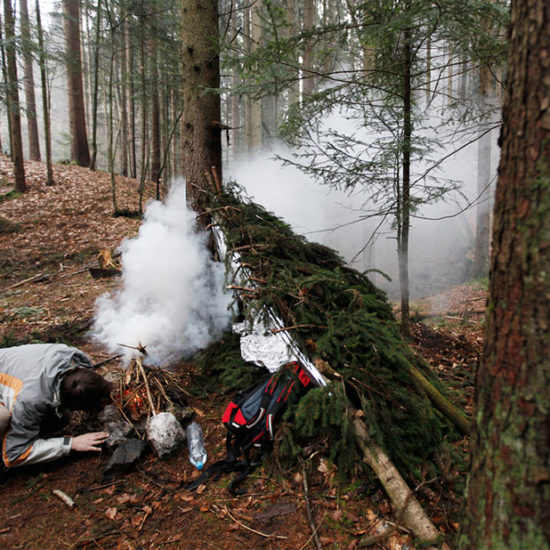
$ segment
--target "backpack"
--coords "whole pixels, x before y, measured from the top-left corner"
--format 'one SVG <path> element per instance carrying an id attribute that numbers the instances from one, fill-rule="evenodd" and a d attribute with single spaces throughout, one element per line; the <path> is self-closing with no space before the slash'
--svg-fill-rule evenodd
<path id="1" fill-rule="evenodd" d="M 222 421 L 228 432 L 226 440 L 226 459 L 213 464 L 198 478 L 188 485 L 188 489 L 192 490 L 211 477 L 215 480 L 219 479 L 223 473 L 238 471 L 239 473 L 228 488 L 232 495 L 244 494 L 245 490 L 238 490 L 237 486 L 270 454 L 273 449 L 275 430 L 289 403 L 297 401 L 312 385 L 310 377 L 299 362 L 294 361 L 287 364 L 274 374 L 269 374 L 256 384 L 241 392 L 228 404 L 223 415 Z"/>

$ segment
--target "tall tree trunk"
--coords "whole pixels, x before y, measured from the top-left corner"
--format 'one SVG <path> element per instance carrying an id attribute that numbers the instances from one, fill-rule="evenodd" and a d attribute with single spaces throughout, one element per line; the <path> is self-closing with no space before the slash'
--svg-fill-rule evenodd
<path id="1" fill-rule="evenodd" d="M 115 173 L 116 141 L 115 133 L 114 114 L 115 106 L 114 89 L 114 82 L 115 56 L 116 49 L 115 44 L 116 39 L 115 34 L 115 27 L 113 24 L 113 13 L 109 11 L 109 15 L 111 40 L 111 53 L 109 63 L 109 70 L 107 86 L 107 103 L 106 108 L 108 119 L 108 163 L 111 185 L 111 191 L 113 210 L 115 216 L 118 212 L 118 208 Z"/>
<path id="2" fill-rule="evenodd" d="M 121 166 L 120 173 L 124 176 L 128 176 L 129 172 L 129 143 L 130 139 L 129 134 L 128 105 L 128 78 L 130 73 L 127 72 L 127 59 L 128 53 L 126 49 L 126 45 L 128 32 L 126 21 L 122 25 L 122 37 L 121 44 L 120 67 L 121 119 L 122 130 L 121 141 Z M 121 17 L 125 18 L 125 13 L 121 12 Z"/>
<path id="3" fill-rule="evenodd" d="M 99 79 L 99 64 L 100 42 L 101 32 L 102 10 L 102 0 L 98 0 L 97 6 L 94 50 L 93 69 L 92 107 L 92 153 L 89 166 L 91 170 L 96 170 L 97 154 L 98 150 L 97 141 L 98 113 Z"/>
<path id="4" fill-rule="evenodd" d="M 478 203 L 476 207 L 476 227 L 474 255 L 471 277 L 476 278 L 486 277 L 488 273 L 489 261 L 490 219 L 490 199 L 491 163 L 491 146 L 492 132 L 484 130 L 478 140 L 477 145 L 477 191 Z"/>
<path id="5" fill-rule="evenodd" d="M 15 34 L 15 25 L 12 7 L 11 0 L 4 0 L 4 11 L 6 46 L 7 68 L 7 88 L 8 110 L 10 121 L 10 136 L 12 156 L 12 160 L 14 165 L 15 185 L 16 192 L 24 192 L 27 190 L 24 167 L 23 148 L 21 132 L 21 122 L 18 85 Z"/>
<path id="6" fill-rule="evenodd" d="M 220 81 L 219 62 L 218 0 L 182 0 L 183 14 L 183 61 L 182 66 L 185 83 L 183 100 L 184 104 L 183 124 L 184 140 L 184 164 L 188 198 L 196 210 L 201 211 L 203 203 L 203 195 L 200 190 L 208 187 L 208 179 L 205 174 L 211 174 L 213 169 L 221 182 L 222 176 L 221 147 L 220 100 L 217 94 L 203 91 L 219 88 Z"/>
<path id="7" fill-rule="evenodd" d="M 489 258 L 490 220 L 490 196 L 491 162 L 491 132 L 483 128 L 477 144 L 477 179 L 478 203 L 476 207 L 476 231 L 472 277 L 477 278 L 484 277 L 488 274 Z M 479 96 L 483 107 L 487 105 L 491 83 L 491 72 L 484 64 L 480 69 Z"/>
<path id="8" fill-rule="evenodd" d="M 134 77 L 133 79 L 135 64 L 134 49 L 132 48 L 130 31 L 126 27 L 125 38 L 125 43 L 127 54 L 127 66 L 126 70 L 129 81 L 129 92 L 128 103 L 129 119 L 130 161 L 130 174 L 132 178 L 137 178 L 137 172 L 136 117 L 135 110 L 136 110 Z"/>
<path id="9" fill-rule="evenodd" d="M 249 131 L 248 148 L 250 153 L 261 149 L 263 145 L 262 110 L 262 106 L 263 100 L 259 98 L 251 98 L 249 105 Z M 260 16 L 263 5 L 263 0 L 258 0 L 249 8 L 250 12 L 250 51 L 252 56 L 257 49 L 262 39 L 262 20 Z"/>
<path id="10" fill-rule="evenodd" d="M 287 0 L 286 7 L 286 18 L 288 26 L 288 30 L 287 39 L 296 36 L 299 25 L 297 21 L 297 13 L 295 0 Z M 288 89 L 288 105 L 289 107 L 298 102 L 300 97 L 299 90 L 299 74 L 296 75 L 296 82 Z M 297 53 L 293 57 L 293 61 L 297 68 L 299 65 L 298 57 Z M 298 69 L 296 68 L 297 73 L 298 73 Z"/>
<path id="11" fill-rule="evenodd" d="M 231 112 L 230 125 L 232 129 L 231 132 L 232 159 L 234 162 L 238 160 L 243 149 L 243 137 L 244 133 L 241 127 L 241 97 L 235 93 L 230 93 L 229 98 L 231 105 Z M 240 83 L 240 79 L 237 68 L 233 68 L 233 72 L 231 77 L 233 90 L 237 89 Z M 234 6 L 231 13 L 231 28 L 237 29 L 239 24 L 237 17 L 237 6 Z"/>
<path id="12" fill-rule="evenodd" d="M 41 160 L 38 130 L 33 67 L 33 57 L 31 49 L 31 42 L 30 29 L 27 0 L 20 0 L 20 22 L 21 34 L 24 44 L 22 49 L 24 62 L 25 92 L 27 125 L 29 142 L 29 159 L 37 161 Z"/>
<path id="13" fill-rule="evenodd" d="M 145 46 L 147 39 L 145 17 L 145 4 L 142 0 L 141 4 L 140 23 L 140 33 L 141 37 L 140 46 L 140 57 L 141 83 L 142 87 L 141 94 L 141 150 L 140 183 L 138 187 L 139 201 L 139 212 L 142 213 L 143 209 L 143 198 L 148 168 L 147 144 L 148 130 L 147 124 L 148 116 L 146 58 Z"/>
<path id="14" fill-rule="evenodd" d="M 159 83 L 157 40 L 153 35 L 152 40 L 151 88 L 151 176 L 151 180 L 156 183 L 157 187 L 159 183 L 161 159 L 161 128 L 160 119 L 161 115 L 160 110 Z"/>
<path id="15" fill-rule="evenodd" d="M 411 78 L 411 48 L 409 31 L 405 30 L 404 34 L 403 57 L 403 87 L 404 91 L 403 126 L 402 178 L 401 203 L 401 215 L 398 242 L 398 255 L 401 301 L 401 327 L 403 335 L 408 336 L 410 332 L 409 297 L 409 237 L 410 215 L 410 182 L 412 126 L 412 101 Z"/>
<path id="16" fill-rule="evenodd" d="M 3 80 L 6 86 L 9 81 L 8 75 L 7 58 L 5 44 L 3 36 L 2 23 L 2 19 L 0 16 L 0 47 L 2 67 L 2 74 Z M 9 156 L 13 158 L 11 135 L 12 131 L 11 128 L 10 105 L 10 101 L 9 94 L 5 93 L 3 98 L 2 98 L 5 104 L 7 114 L 8 130 Z"/>
<path id="17" fill-rule="evenodd" d="M 475 410 L 476 427 L 473 439 L 471 471 L 468 486 L 467 510 L 459 545 L 460 549 L 550 549 L 550 453 L 548 396 L 550 392 L 550 256 L 548 252 L 550 229 L 550 77 L 550 16 L 547 0 L 512 0 L 509 63 L 501 138 L 502 148 L 495 202 L 486 343 L 478 374 Z"/>
<path id="18" fill-rule="evenodd" d="M 315 79 L 310 71 L 313 69 L 313 52 L 312 39 L 308 38 L 305 43 L 303 55 L 303 63 L 304 71 L 302 83 L 302 90 L 304 98 L 312 95 L 315 90 Z M 314 7 L 314 0 L 304 0 L 304 32 L 312 32 L 314 25 L 314 16 L 315 12 Z"/>
<path id="19" fill-rule="evenodd" d="M 47 180 L 46 185 L 54 185 L 52 161 L 51 140 L 50 107 L 49 92 L 47 77 L 47 71 L 44 44 L 43 31 L 40 11 L 39 0 L 36 0 L 35 6 L 39 51 L 39 62 L 41 78 L 42 96 L 42 102 L 44 126 L 44 137 L 46 153 Z"/>
<path id="20" fill-rule="evenodd" d="M 62 0 L 64 17 L 64 28 L 66 48 L 67 85 L 71 134 L 71 160 L 76 161 L 80 166 L 90 166 L 90 156 L 87 136 L 82 71 L 82 62 L 80 36 L 80 5 L 79 0 Z"/>

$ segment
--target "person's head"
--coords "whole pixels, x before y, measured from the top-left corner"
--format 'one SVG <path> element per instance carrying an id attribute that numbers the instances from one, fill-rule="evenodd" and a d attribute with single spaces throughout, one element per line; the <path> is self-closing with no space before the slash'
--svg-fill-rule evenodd
<path id="1" fill-rule="evenodd" d="M 89 368 L 76 367 L 63 376 L 60 386 L 60 395 L 61 405 L 70 410 L 79 410 L 90 411 L 102 409 L 110 400 L 111 384 L 100 375 Z"/>

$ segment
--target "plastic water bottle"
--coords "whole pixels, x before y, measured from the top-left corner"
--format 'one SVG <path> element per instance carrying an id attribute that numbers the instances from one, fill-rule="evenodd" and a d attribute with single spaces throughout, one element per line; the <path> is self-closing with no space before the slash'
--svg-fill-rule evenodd
<path id="1" fill-rule="evenodd" d="M 200 426 L 197 422 L 193 422 L 186 428 L 187 443 L 189 451 L 189 461 L 198 469 L 201 471 L 207 459 L 207 454 L 205 449 L 202 431 Z"/>

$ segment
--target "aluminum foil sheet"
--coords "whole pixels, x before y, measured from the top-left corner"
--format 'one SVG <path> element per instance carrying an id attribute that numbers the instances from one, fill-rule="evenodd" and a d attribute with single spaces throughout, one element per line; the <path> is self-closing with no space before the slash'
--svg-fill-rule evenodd
<path id="1" fill-rule="evenodd" d="M 265 328 L 264 324 L 258 317 L 252 322 L 235 323 L 233 326 L 233 332 L 240 334 L 240 347 L 241 355 L 244 360 L 267 368 L 270 372 L 274 372 L 293 359 L 292 351 L 286 343 L 270 330 Z"/>
<path id="2" fill-rule="evenodd" d="M 290 361 L 298 360 L 317 384 L 324 387 L 326 382 L 315 366 L 301 350 L 290 334 L 284 330 L 284 323 L 271 308 L 265 308 L 252 313 L 252 321 L 233 324 L 233 331 L 240 335 L 240 349 L 242 358 L 246 361 L 267 368 L 270 372 L 274 372 Z M 243 286 L 253 287 L 257 284 L 248 279 L 249 271 L 241 266 L 239 253 L 232 252 L 230 256 L 232 276 L 232 280 Z M 214 226 L 213 231 L 218 252 L 221 258 L 225 259 L 228 254 L 227 245 L 223 233 L 218 227 Z M 274 334 L 273 330 L 278 330 Z"/>

